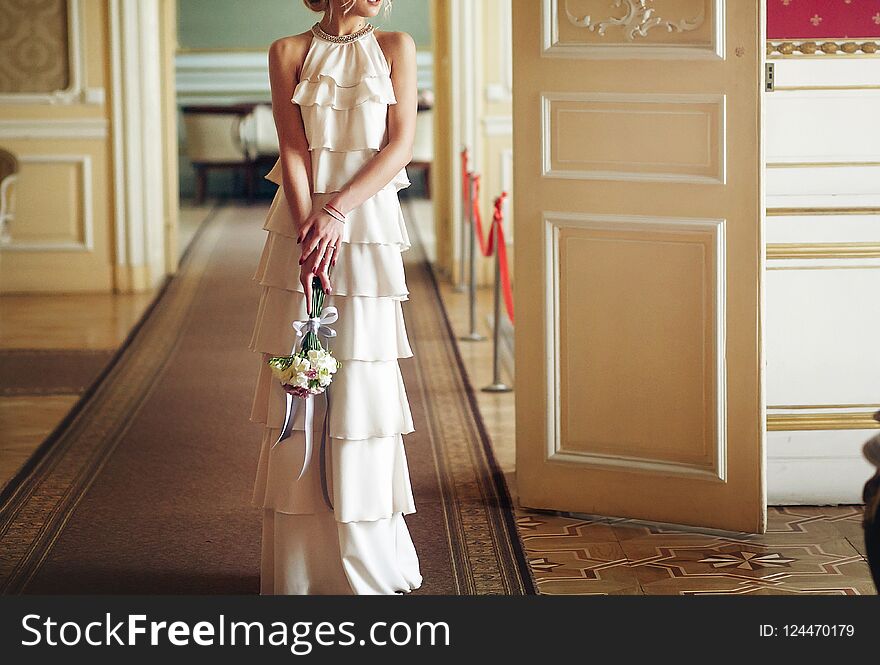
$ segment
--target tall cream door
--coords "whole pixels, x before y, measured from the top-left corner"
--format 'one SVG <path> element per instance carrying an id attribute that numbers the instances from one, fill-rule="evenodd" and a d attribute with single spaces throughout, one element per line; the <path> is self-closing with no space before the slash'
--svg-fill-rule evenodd
<path id="1" fill-rule="evenodd" d="M 513 0 L 514 194 L 516 251 L 517 488 L 523 506 L 760 532 L 765 528 L 763 361 L 762 341 L 763 201 L 762 109 L 764 48 L 763 3 L 756 0 Z"/>

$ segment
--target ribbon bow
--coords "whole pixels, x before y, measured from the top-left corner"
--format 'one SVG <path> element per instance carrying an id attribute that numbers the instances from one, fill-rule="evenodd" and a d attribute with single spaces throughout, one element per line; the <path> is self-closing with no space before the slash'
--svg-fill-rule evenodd
<path id="1" fill-rule="evenodd" d="M 290 355 L 296 355 L 298 339 L 310 333 L 330 339 L 338 335 L 330 325 L 339 319 L 337 307 L 328 306 L 320 316 L 292 322 L 292 326 L 296 331 L 297 340 L 295 340 Z M 309 466 L 312 456 L 312 434 L 314 415 L 313 397 L 302 399 L 304 403 L 304 434 L 305 446 L 303 463 L 297 479 L 302 478 Z M 329 385 L 324 391 L 325 403 L 325 413 L 322 431 L 320 456 L 322 489 L 326 503 L 332 509 L 327 485 L 324 458 L 328 430 L 330 409 Z M 298 409 L 300 399 L 286 393 L 286 414 L 279 438 L 273 443 L 272 448 L 292 434 L 294 417 Z"/>
<path id="2" fill-rule="evenodd" d="M 320 317 L 312 317 L 307 319 L 294 321 L 291 326 L 296 330 L 297 338 L 302 337 L 306 334 L 311 333 L 329 338 L 336 337 L 336 331 L 328 325 L 334 323 L 338 320 L 338 312 L 337 308 L 333 306 L 328 306 Z M 293 355 L 296 345 L 294 344 Z"/>

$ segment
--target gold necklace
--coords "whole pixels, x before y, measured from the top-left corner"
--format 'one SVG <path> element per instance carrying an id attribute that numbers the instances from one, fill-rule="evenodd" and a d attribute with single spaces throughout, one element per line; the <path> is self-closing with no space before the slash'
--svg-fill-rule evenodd
<path id="1" fill-rule="evenodd" d="M 373 25 L 367 22 L 363 27 L 352 33 L 344 35 L 332 35 L 326 32 L 321 28 L 320 24 L 316 22 L 311 29 L 312 33 L 319 38 L 335 43 L 349 43 L 354 41 L 365 35 L 373 30 Z"/>

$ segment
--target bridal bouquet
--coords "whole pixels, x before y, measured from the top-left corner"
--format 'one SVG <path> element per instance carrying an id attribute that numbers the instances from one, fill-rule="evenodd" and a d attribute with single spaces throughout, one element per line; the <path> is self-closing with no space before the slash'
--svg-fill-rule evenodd
<path id="1" fill-rule="evenodd" d="M 315 416 L 314 397 L 324 394 L 326 407 L 320 442 L 321 482 L 324 499 L 329 507 L 333 508 L 329 493 L 324 460 L 324 452 L 329 434 L 330 410 L 330 386 L 333 376 L 341 366 L 329 350 L 323 348 L 319 336 L 329 339 L 336 336 L 336 331 L 329 325 L 338 321 L 338 310 L 334 307 L 323 308 L 325 293 L 319 280 L 316 276 L 313 280 L 312 309 L 307 320 L 293 321 L 292 326 L 296 331 L 297 341 L 302 336 L 302 342 L 297 349 L 298 341 L 294 342 L 290 356 L 273 356 L 267 361 L 274 375 L 280 382 L 286 394 L 286 412 L 280 434 L 272 448 L 291 436 L 295 416 L 301 404 L 304 410 L 304 456 L 298 479 L 304 475 L 312 459 L 313 439 L 312 427 Z"/>
<path id="2" fill-rule="evenodd" d="M 316 349 L 307 351 L 303 350 L 293 356 L 273 357 L 269 362 L 275 377 L 281 381 L 283 389 L 295 397 L 305 398 L 322 393 L 330 383 L 332 379 L 332 374 L 336 372 L 340 365 L 328 350 Z"/>
<path id="3" fill-rule="evenodd" d="M 324 349 L 319 339 L 319 334 L 329 338 L 336 335 L 335 331 L 328 326 L 339 318 L 335 307 L 328 307 L 326 313 L 323 308 L 325 295 L 319 279 L 315 277 L 313 283 L 312 309 L 306 321 L 296 321 L 292 324 L 297 332 L 297 338 L 302 337 L 302 343 L 298 351 L 293 351 L 291 356 L 273 356 L 268 362 L 274 376 L 280 381 L 285 392 L 295 397 L 305 399 L 322 393 L 330 385 L 333 376 L 341 366 L 329 350 Z"/>

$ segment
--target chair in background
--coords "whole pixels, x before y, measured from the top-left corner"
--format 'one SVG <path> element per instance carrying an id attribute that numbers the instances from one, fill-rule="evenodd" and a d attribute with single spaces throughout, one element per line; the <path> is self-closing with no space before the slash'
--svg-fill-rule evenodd
<path id="1" fill-rule="evenodd" d="M 430 88 L 423 88 L 418 90 L 418 108 L 413 149 L 413 157 L 407 168 L 414 168 L 422 171 L 424 177 L 426 198 L 431 198 L 431 169 L 434 157 L 433 116 L 434 97 L 433 92 Z"/>
<path id="2" fill-rule="evenodd" d="M 261 169 L 267 170 L 273 166 L 279 155 L 279 143 L 275 126 L 273 113 L 270 104 L 256 104 L 249 114 L 242 118 L 239 127 L 240 141 L 251 164 L 251 169 L 248 176 L 252 181 L 248 184 L 250 191 L 254 191 L 256 185 L 254 181 Z"/>
<path id="3" fill-rule="evenodd" d="M 19 168 L 19 161 L 13 153 L 0 148 L 0 245 L 10 244 L 11 240 L 10 226 L 14 218 L 15 206 L 15 185 Z"/>
<path id="4" fill-rule="evenodd" d="M 196 172 L 196 202 L 202 204 L 206 196 L 208 171 L 216 169 L 236 169 L 244 174 L 245 193 L 249 201 L 253 196 L 253 164 L 241 142 L 240 125 L 244 117 L 253 111 L 253 103 L 227 106 L 186 106 L 182 108 L 185 130 L 186 153 Z"/>

